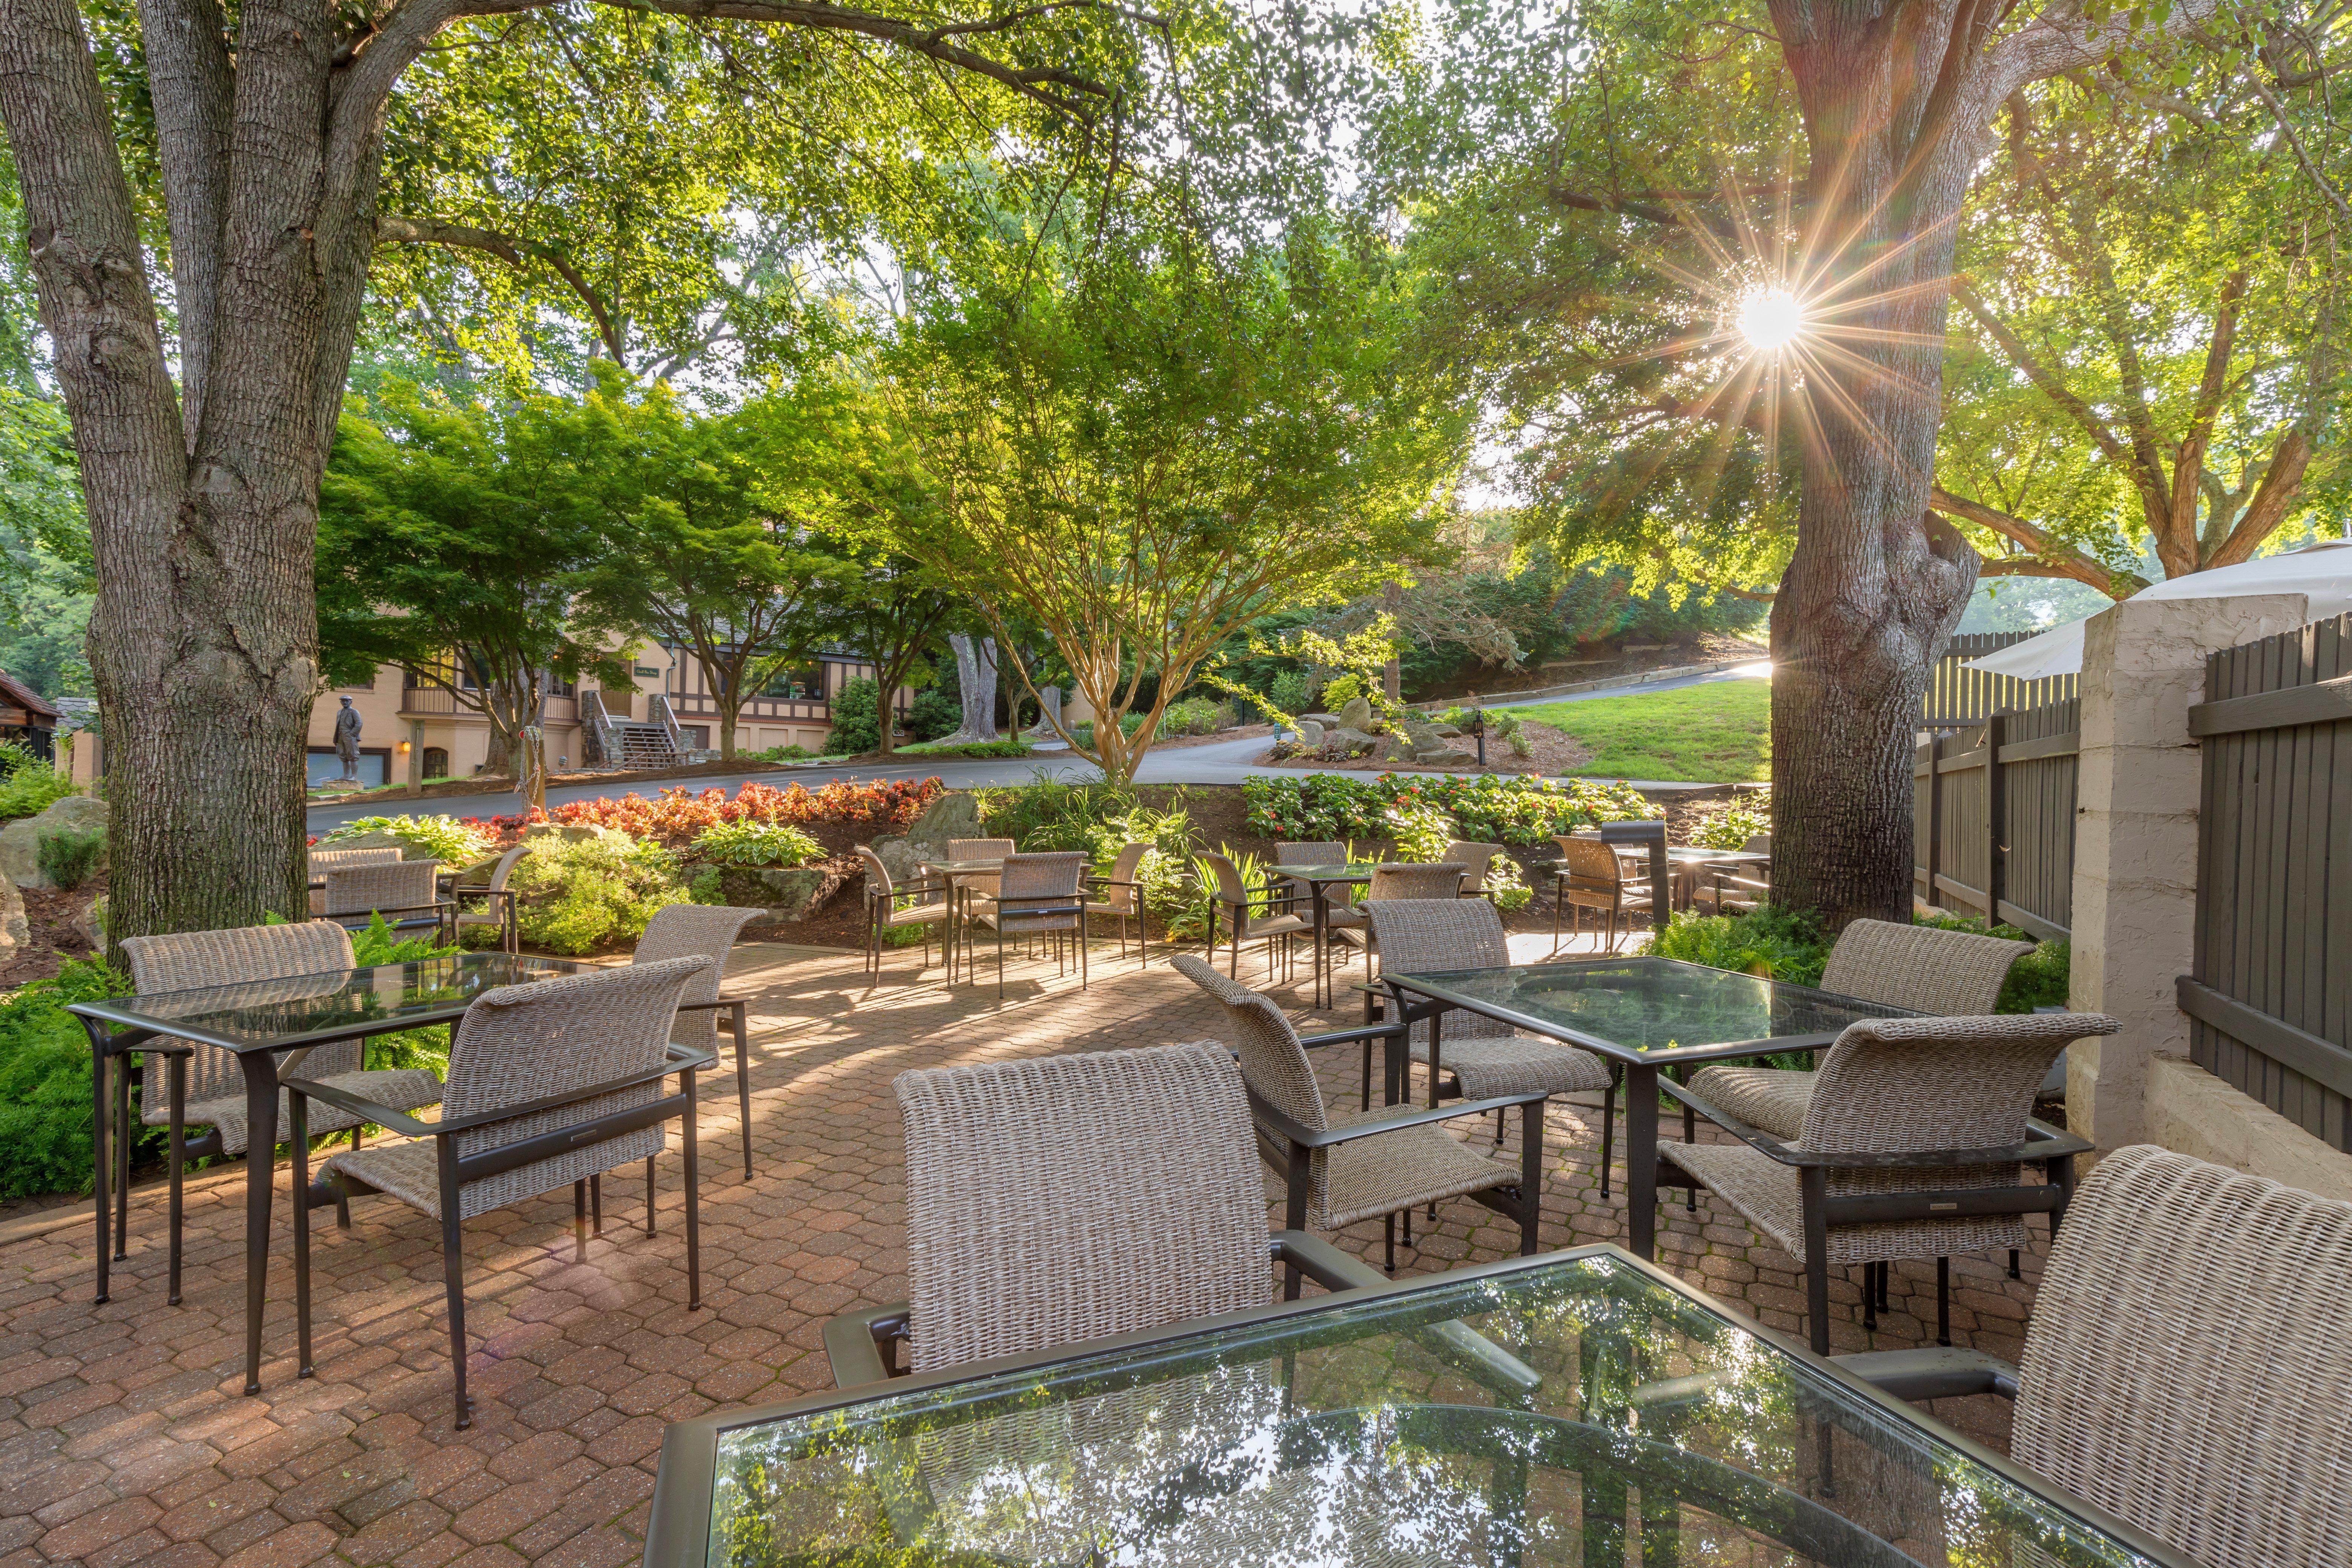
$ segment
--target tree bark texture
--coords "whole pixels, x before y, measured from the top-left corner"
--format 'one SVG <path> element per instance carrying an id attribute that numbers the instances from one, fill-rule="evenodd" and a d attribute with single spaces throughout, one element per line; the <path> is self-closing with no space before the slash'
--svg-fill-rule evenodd
<path id="1" fill-rule="evenodd" d="M 947 743 L 977 743 L 995 739 L 994 716 L 998 678 L 995 638 L 952 633 L 948 639 L 957 662 L 962 717 L 956 733 L 945 739 Z M 880 693 L 877 701 L 887 704 L 890 693 Z"/>
<path id="2" fill-rule="evenodd" d="M 1928 511 L 1941 399 L 1942 349 L 1958 215 L 1997 105 L 2022 81 L 2098 62 L 2122 45 L 2118 24 L 2089 25 L 2057 8 L 1994 41 L 2011 14 L 1990 0 L 1772 0 L 1769 10 L 1790 67 L 1810 141 L 1811 188 L 1825 196 L 1808 230 L 1802 292 L 1820 347 L 1804 357 L 1803 458 L 1798 543 L 1774 603 L 1772 717 L 1776 900 L 1818 910 L 1833 931 L 1855 918 L 1908 919 L 1912 870 L 1911 755 L 1927 679 L 1976 580 L 1976 554 L 1954 529 Z M 2209 0 L 2190 0 L 2172 14 L 2176 28 L 2212 11 Z"/>

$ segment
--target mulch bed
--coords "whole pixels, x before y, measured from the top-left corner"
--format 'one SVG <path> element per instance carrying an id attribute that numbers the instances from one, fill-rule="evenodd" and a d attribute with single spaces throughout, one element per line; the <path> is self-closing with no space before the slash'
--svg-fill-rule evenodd
<path id="1" fill-rule="evenodd" d="M 106 893 L 108 879 L 102 872 L 71 891 L 30 889 L 19 889 L 26 910 L 29 938 L 0 970 L 0 991 L 55 976 L 64 960 L 89 957 L 94 950 L 82 929 L 94 900 Z"/>
<path id="2" fill-rule="evenodd" d="M 1277 759 L 1271 750 L 1254 758 L 1252 765 L 1291 770 L 1340 769 L 1376 773 L 1402 770 L 1462 774 L 1490 773 L 1509 776 L 1531 774 L 1556 775 L 1570 773 L 1590 762 L 1592 752 L 1581 742 L 1549 725 L 1528 721 L 1522 725 L 1522 737 L 1529 745 L 1529 755 L 1518 757 L 1501 737 L 1489 733 L 1486 745 L 1487 766 L 1482 768 L 1475 763 L 1444 764 L 1370 758 L 1339 760 L 1308 753 Z M 1477 743 L 1474 737 L 1462 736 L 1453 743 L 1475 756 Z"/>

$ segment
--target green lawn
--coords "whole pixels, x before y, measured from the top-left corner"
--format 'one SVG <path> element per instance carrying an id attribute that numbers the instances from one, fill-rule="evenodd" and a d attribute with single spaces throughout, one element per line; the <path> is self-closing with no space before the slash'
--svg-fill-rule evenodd
<path id="1" fill-rule="evenodd" d="M 1584 776 L 1714 783 L 1762 782 L 1769 779 L 1769 682 L 1751 678 L 1697 685 L 1650 694 L 1534 706 L 1517 710 L 1524 718 L 1551 725 L 1591 748 L 1593 759 L 1578 772 Z"/>

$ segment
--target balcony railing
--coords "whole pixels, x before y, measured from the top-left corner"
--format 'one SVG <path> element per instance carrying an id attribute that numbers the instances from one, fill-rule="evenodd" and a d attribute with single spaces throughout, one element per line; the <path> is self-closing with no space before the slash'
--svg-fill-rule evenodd
<path id="1" fill-rule="evenodd" d="M 423 716 L 451 715 L 460 711 L 453 693 L 443 688 L 409 686 L 403 689 L 400 710 L 403 714 Z"/>

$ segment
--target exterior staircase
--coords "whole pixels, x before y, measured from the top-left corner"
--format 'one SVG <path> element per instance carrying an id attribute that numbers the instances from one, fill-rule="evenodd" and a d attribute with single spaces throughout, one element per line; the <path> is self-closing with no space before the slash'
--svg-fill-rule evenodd
<path id="1" fill-rule="evenodd" d="M 610 721 L 616 744 L 615 760 L 622 769 L 645 769 L 673 766 L 680 761 L 678 750 L 668 729 L 661 723 L 620 721 Z"/>

